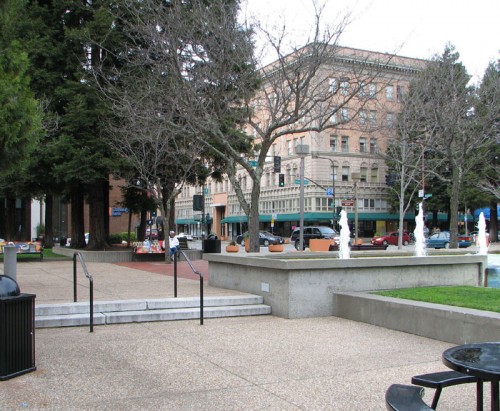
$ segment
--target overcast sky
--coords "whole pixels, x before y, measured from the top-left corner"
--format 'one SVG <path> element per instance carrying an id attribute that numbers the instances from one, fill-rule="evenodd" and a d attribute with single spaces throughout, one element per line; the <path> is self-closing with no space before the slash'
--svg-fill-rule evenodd
<path id="1" fill-rule="evenodd" d="M 461 60 L 475 81 L 482 77 L 489 62 L 500 58 L 500 0 L 479 0 L 473 1 L 455 0 L 326 0 L 325 15 L 333 23 L 350 11 L 351 21 L 340 38 L 340 45 L 376 51 L 400 54 L 404 56 L 428 59 L 437 54 L 442 54 L 447 43 L 453 44 L 460 55 Z M 281 24 L 285 18 L 287 27 L 294 27 L 294 35 L 298 38 L 307 38 L 305 28 L 311 27 L 314 10 L 311 0 L 242 0 L 242 9 L 245 16 L 257 15 L 261 21 L 271 24 Z"/>

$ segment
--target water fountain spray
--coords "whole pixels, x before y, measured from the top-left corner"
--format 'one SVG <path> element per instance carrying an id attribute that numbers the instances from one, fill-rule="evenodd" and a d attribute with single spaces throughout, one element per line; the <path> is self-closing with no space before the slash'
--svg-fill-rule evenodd
<path id="1" fill-rule="evenodd" d="M 341 228 L 340 232 L 339 255 L 339 259 L 350 259 L 350 250 L 349 246 L 350 240 L 350 231 L 348 223 L 347 213 L 344 209 L 340 213 L 340 219 L 339 223 Z"/>
<path id="2" fill-rule="evenodd" d="M 418 257 L 426 256 L 426 247 L 424 231 L 424 224 L 423 205 L 422 201 L 419 205 L 419 210 L 417 215 L 415 218 L 416 226 L 414 231 L 415 241 L 415 255 Z"/>
<path id="3" fill-rule="evenodd" d="M 486 225 L 485 218 L 483 212 L 481 212 L 479 217 L 478 228 L 478 243 L 479 249 L 478 254 L 483 255 L 487 255 L 488 245 L 487 246 L 486 235 Z"/>

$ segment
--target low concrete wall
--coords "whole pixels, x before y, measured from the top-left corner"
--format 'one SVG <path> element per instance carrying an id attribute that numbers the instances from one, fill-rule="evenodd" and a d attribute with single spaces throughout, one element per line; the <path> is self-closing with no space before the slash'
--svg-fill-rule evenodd
<path id="1" fill-rule="evenodd" d="M 339 292 L 364 291 L 424 286 L 467 285 L 477 286 L 483 284 L 487 260 L 486 256 L 472 255 L 445 255 L 425 257 L 381 257 L 353 258 L 345 260 L 334 258 L 328 253 L 290 253 L 277 255 L 256 256 L 203 255 L 209 263 L 209 284 L 216 287 L 231 289 L 264 296 L 264 303 L 272 306 L 273 314 L 285 318 L 299 318 L 329 316 L 334 315 L 336 303 L 335 294 Z"/>
<path id="2" fill-rule="evenodd" d="M 78 250 L 62 247 L 55 247 L 54 250 L 55 253 L 67 256 L 73 259 L 74 252 L 79 251 L 86 262 L 116 263 L 119 262 L 130 262 L 134 261 L 131 249 L 126 249 L 122 251 L 98 251 Z M 137 259 L 137 261 L 160 261 L 164 259 L 164 254 L 141 254 Z M 202 250 L 193 249 L 183 250 L 183 251 L 190 260 L 197 260 L 202 259 L 203 254 Z M 182 254 L 179 259 L 181 261 L 185 260 Z"/>
<path id="3" fill-rule="evenodd" d="M 392 329 L 456 344 L 463 344 L 483 341 L 497 341 L 500 335 L 500 314 L 496 313 L 450 306 L 398 299 L 365 293 L 336 293 L 335 298 L 334 315 L 339 317 Z"/>

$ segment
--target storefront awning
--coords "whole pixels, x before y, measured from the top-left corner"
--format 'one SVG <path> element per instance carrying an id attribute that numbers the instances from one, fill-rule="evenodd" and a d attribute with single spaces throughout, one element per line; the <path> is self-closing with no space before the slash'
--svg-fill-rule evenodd
<path id="1" fill-rule="evenodd" d="M 358 221 L 399 221 L 399 214 L 393 213 L 374 213 L 360 212 L 358 215 Z M 306 212 L 304 215 L 304 221 L 308 222 L 319 221 L 329 221 L 333 218 L 333 214 L 329 212 Z M 284 213 L 282 214 L 277 214 L 276 222 L 298 222 L 300 219 L 300 213 Z M 223 219 L 221 223 L 247 223 L 248 220 L 246 215 L 241 216 L 230 216 Z M 272 216 L 271 214 L 263 214 L 259 216 L 259 222 L 271 222 Z M 404 220 L 409 221 L 414 221 L 415 217 L 415 213 L 406 213 Z M 443 213 L 438 213 L 438 221 L 446 221 L 447 215 Z M 347 216 L 349 221 L 354 221 L 355 217 L 355 212 L 349 212 Z M 432 221 L 432 213 L 427 213 L 427 219 Z"/>
<path id="2" fill-rule="evenodd" d="M 175 219 L 175 224 L 179 225 L 188 224 L 196 224 L 197 222 L 192 218 L 189 218 L 185 219 Z"/>

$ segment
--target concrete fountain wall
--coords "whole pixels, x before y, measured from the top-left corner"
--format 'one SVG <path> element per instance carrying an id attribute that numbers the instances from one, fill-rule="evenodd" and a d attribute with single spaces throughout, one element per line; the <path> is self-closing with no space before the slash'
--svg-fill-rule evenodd
<path id="1" fill-rule="evenodd" d="M 482 255 L 441 255 L 415 258 L 411 256 L 385 257 L 376 257 L 364 252 L 362 258 L 340 259 L 332 257 L 332 253 L 290 253 L 277 255 L 265 255 L 232 256 L 220 254 L 204 254 L 204 258 L 209 262 L 209 285 L 260 295 L 264 298 L 264 303 L 271 306 L 273 315 L 286 318 L 301 318 L 339 315 L 336 293 L 379 290 L 411 287 L 463 285 L 478 286 L 483 285 L 485 268 L 487 267 L 487 257 Z"/>

